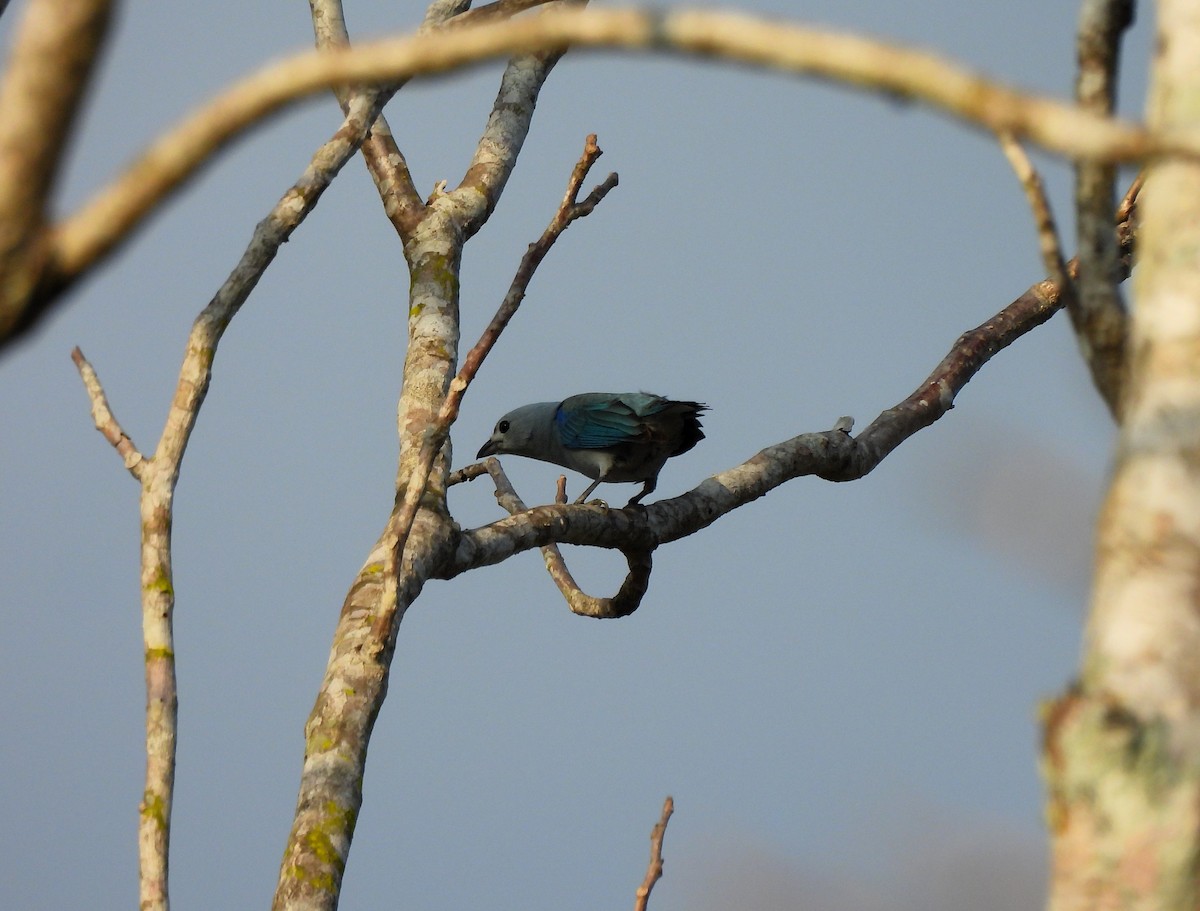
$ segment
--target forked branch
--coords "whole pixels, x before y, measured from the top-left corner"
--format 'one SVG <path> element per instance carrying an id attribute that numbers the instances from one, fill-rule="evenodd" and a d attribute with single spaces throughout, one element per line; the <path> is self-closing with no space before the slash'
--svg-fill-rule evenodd
<path id="1" fill-rule="evenodd" d="M 402 553 L 408 538 L 436 456 L 445 443 L 450 428 L 457 418 L 463 396 L 486 358 L 518 309 L 536 270 L 562 232 L 575 220 L 587 216 L 618 182 L 618 174 L 612 173 L 581 202 L 577 197 L 585 177 L 601 154 L 595 133 L 586 138 L 584 151 L 572 172 L 566 192 L 549 224 L 540 237 L 529 246 L 520 263 L 503 301 L 479 339 L 464 358 L 460 369 L 452 381 L 436 419 L 426 431 L 415 468 L 404 492 L 401 508 L 393 517 L 397 554 Z"/>
<path id="2" fill-rule="evenodd" d="M 113 416 L 96 373 L 77 347 L 72 353 L 92 405 L 93 421 L 141 485 L 140 508 L 142 519 L 141 573 L 146 697 L 146 774 L 139 824 L 139 876 L 141 909 L 151 911 L 169 907 L 168 870 L 176 752 L 177 698 L 173 636 L 174 599 L 171 536 L 174 491 L 184 453 L 209 386 L 214 357 L 223 333 L 283 244 L 315 205 L 327 186 L 358 147 L 378 112 L 378 97 L 357 98 L 341 128 L 313 156 L 307 169 L 257 227 L 238 264 L 193 324 L 168 416 L 152 458 L 145 459 Z"/>

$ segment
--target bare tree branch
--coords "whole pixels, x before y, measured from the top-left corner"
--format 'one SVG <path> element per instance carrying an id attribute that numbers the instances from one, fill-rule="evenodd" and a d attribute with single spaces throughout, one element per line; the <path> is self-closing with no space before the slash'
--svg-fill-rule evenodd
<path id="1" fill-rule="evenodd" d="M 803 434 L 767 448 L 740 465 L 709 478 L 688 493 L 642 507 L 615 510 L 589 505 L 544 505 L 477 529 L 461 532 L 454 555 L 438 569 L 438 578 L 451 578 L 474 567 L 501 562 L 515 553 L 555 542 L 649 552 L 663 544 L 697 532 L 728 513 L 794 478 L 811 474 L 832 481 L 848 481 L 864 477 L 905 440 L 936 421 L 952 408 L 956 395 L 992 356 L 1053 316 L 1062 306 L 1060 289 L 1053 281 L 1039 282 L 981 326 L 964 333 L 930 375 L 908 398 L 879 415 L 859 436 L 850 437 L 848 420 L 843 418 L 830 431 Z M 1128 227 L 1135 217 L 1137 182 L 1117 211 L 1123 222 L 1117 227 L 1124 244 L 1122 263 L 1127 276 L 1133 237 Z M 1068 273 L 1078 267 L 1074 259 L 1068 266 Z"/>
<path id="2" fill-rule="evenodd" d="M 241 260 L 193 324 L 174 397 L 153 458 L 145 459 L 113 418 L 96 374 L 77 347 L 72 354 L 91 400 L 95 425 L 121 454 L 127 467 L 141 483 L 142 549 L 141 553 L 142 603 L 147 695 L 146 739 L 147 765 L 139 828 L 140 893 L 142 910 L 168 909 L 168 868 L 176 750 L 177 698 L 173 638 L 174 599 L 171 544 L 173 497 L 182 459 L 210 383 L 213 360 L 224 331 L 274 257 L 362 141 L 379 110 L 376 96 L 363 96 L 354 100 L 345 123 L 314 155 L 307 169 L 258 226 Z"/>
<path id="3" fill-rule="evenodd" d="M 509 18 L 521 12 L 543 5 L 554 2 L 556 0 L 497 0 L 478 8 L 463 11 L 445 22 L 448 27 L 456 28 Z"/>
<path id="4" fill-rule="evenodd" d="M 123 242 L 154 208 L 198 171 L 213 155 L 256 122 L 307 95 L 337 85 L 401 80 L 417 74 L 441 73 L 509 53 L 543 49 L 615 47 L 717 57 L 795 73 L 819 76 L 926 102 L 967 121 L 1033 141 L 1062 154 L 1130 162 L 1161 153 L 1200 154 L 1200 136 L 1184 130 L 1159 137 L 1134 124 L 1100 117 L 1061 102 L 1009 89 L 933 55 L 849 35 L 726 13 L 706 12 L 655 13 L 632 11 L 563 9 L 512 20 L 366 44 L 347 50 L 304 54 L 270 66 L 240 82 L 155 142 L 128 171 L 55 229 L 43 294 L 56 294 Z"/>
<path id="5" fill-rule="evenodd" d="M 403 550 L 429 479 L 435 459 L 445 443 L 451 426 L 457 418 L 462 399 L 485 359 L 517 311 L 536 270 L 558 238 L 574 220 L 586 216 L 619 180 L 613 173 L 581 203 L 576 200 L 588 173 L 601 154 L 595 133 L 586 138 L 584 150 L 571 175 L 566 192 L 549 224 L 537 241 L 531 244 L 522 259 L 502 303 L 477 342 L 463 360 L 462 366 L 451 383 L 436 418 L 425 431 L 415 463 L 403 487 L 403 497 L 394 519 L 398 553 Z M 515 156 L 517 148 L 510 148 L 511 155 Z M 505 76 L 515 68 L 511 64 Z"/>
<path id="6" fill-rule="evenodd" d="M 1082 353 L 1097 388 L 1114 417 L 1119 417 L 1128 329 L 1127 312 L 1119 290 L 1118 244 L 1111 219 L 1117 167 L 1108 161 L 1080 160 L 1075 165 L 1075 187 L 1079 261 L 1079 283 L 1077 292 L 1065 302 Z M 1082 108 L 1106 117 L 1114 111 L 1121 35 L 1133 22 L 1133 0 L 1082 0 L 1077 41 L 1078 71 L 1075 99 Z"/>
<path id="7" fill-rule="evenodd" d="M 396 501 L 384 529 L 345 598 L 324 678 L 306 727 L 306 750 L 295 814 L 274 899 L 274 908 L 334 908 L 362 797 L 361 784 L 371 730 L 386 693 L 386 681 L 400 623 L 407 608 L 449 550 L 454 529 L 445 508 L 445 490 L 449 451 L 443 444 L 462 395 L 494 339 L 486 336 L 468 356 L 457 376 L 453 374 L 459 343 L 458 276 L 467 224 L 478 225 L 495 204 L 481 193 L 443 193 L 430 200 L 403 249 L 410 268 L 409 338 L 398 418 L 400 445 Z M 527 66 L 517 59 L 506 69 L 506 85 L 514 71 L 523 75 L 509 97 L 511 125 L 523 137 L 541 80 L 525 78 L 531 70 L 549 71 L 548 65 Z M 503 153 L 515 160 L 520 142 L 505 143 Z M 578 212 L 549 231 L 555 237 Z M 524 286 L 506 296 L 519 302 Z M 511 162 L 496 162 L 497 169 L 511 170 Z M 529 278 L 519 272 L 514 286 Z"/>
<path id="8" fill-rule="evenodd" d="M 16 35 L 13 51 L 0 88 L 0 227 L 0 341 L 15 337 L 34 324 L 51 302 L 33 293 L 51 252 L 44 232 L 49 221 L 48 203 L 77 114 L 111 19 L 112 0 L 30 0 Z"/>
<path id="9" fill-rule="evenodd" d="M 94 369 L 84 356 L 80 348 L 76 346 L 71 353 L 72 360 L 76 365 L 92 405 L 91 412 L 96 429 L 112 444 L 122 458 L 125 466 L 136 479 L 141 480 L 146 472 L 146 460 L 111 412 L 104 390 Z"/>
<path id="10" fill-rule="evenodd" d="M 451 472 L 447 479 L 446 486 L 448 487 L 471 481 L 483 475 L 488 474 L 488 466 L 486 461 L 470 464 L 461 469 Z"/>
<path id="11" fill-rule="evenodd" d="M 422 24 L 423 28 L 432 27 L 444 24 L 455 17 L 467 13 L 472 0 L 433 0 L 427 8 L 425 17 Z"/>
<path id="12" fill-rule="evenodd" d="M 363 156 L 381 199 L 385 213 L 405 244 L 426 212 L 424 204 L 416 188 L 404 157 L 384 116 L 380 114 L 370 136 L 362 147 Z M 444 28 L 457 28 L 472 22 L 495 21 L 552 0 L 503 0 L 475 11 L 468 10 L 468 0 L 443 0 L 429 6 L 418 34 L 426 34 Z M 314 29 L 318 48 L 325 50 L 345 50 L 351 43 L 340 0 L 310 0 Z M 363 90 L 334 86 L 335 92 L 343 108 L 355 93 Z M 389 98 L 406 83 L 408 79 L 401 79 L 375 90 Z M 548 66 L 537 82 L 539 86 L 550 70 Z"/>
<path id="13" fill-rule="evenodd" d="M 1033 214 L 1044 266 L 1050 279 L 1060 290 L 1062 305 L 1069 310 L 1073 305 L 1076 289 L 1066 266 L 1057 229 L 1042 180 L 1023 148 L 1010 134 L 1002 134 L 999 138 L 1003 150 L 1020 181 Z M 1110 226 L 1109 230 L 1115 238 L 1115 230 Z M 1111 205 L 1109 219 L 1111 223 Z"/>
<path id="14" fill-rule="evenodd" d="M 1136 304 L 1132 314 L 1118 436 L 1106 494 L 1097 522 L 1094 577 L 1078 678 L 1046 711 L 1042 755 L 1053 866 L 1048 908 L 1121 908 L 1132 911 L 1196 908 L 1200 845 L 1200 626 L 1197 622 L 1197 581 L 1200 577 L 1200 379 L 1200 273 L 1195 252 L 1200 248 L 1200 161 L 1172 158 L 1151 163 L 1140 205 L 1144 210 Z M 1190 129 L 1197 123 L 1196 97 L 1200 96 L 1200 5 L 1194 0 L 1165 0 L 1155 5 L 1154 53 L 1146 115 L 1157 130 Z"/>
<path id="15" fill-rule="evenodd" d="M 405 158 L 397 144 L 380 104 L 381 111 L 368 138 L 363 144 L 363 156 L 381 199 L 385 212 L 401 237 L 406 238 L 424 212 L 424 205 L 416 189 Z M 341 0 L 310 0 L 316 46 L 321 50 L 345 49 L 350 46 L 350 39 L 345 22 Z M 468 4 L 469 0 L 451 0 L 430 4 L 421 32 L 428 31 Z M 347 110 L 351 99 L 365 92 L 379 92 L 384 103 L 404 85 L 405 79 L 389 85 L 370 89 L 335 86 L 334 90 L 343 110 Z"/>
<path id="16" fill-rule="evenodd" d="M 466 173 L 454 193 L 466 201 L 480 196 L 484 204 L 478 208 L 476 217 L 466 222 L 463 227 L 469 237 L 476 232 L 494 208 L 510 175 L 528 132 L 532 114 L 541 87 L 564 51 L 557 49 L 516 56 L 509 61 L 486 126 Z M 570 6 L 585 6 L 588 0 L 575 0 Z"/>
<path id="17" fill-rule="evenodd" d="M 224 330 L 243 304 L 278 251 L 317 203 L 324 191 L 359 147 L 378 113 L 379 98 L 364 96 L 356 100 L 348 117 L 331 139 L 315 152 L 307 168 L 293 186 L 287 190 L 272 210 L 256 227 L 254 234 L 241 259 L 194 323 L 188 342 L 179 384 L 168 418 L 168 433 L 164 434 L 159 453 L 177 464 L 181 459 L 210 383 L 213 359 Z"/>
<path id="18" fill-rule="evenodd" d="M 668 796 L 665 801 L 659 822 L 654 826 L 651 836 L 651 853 L 649 865 L 643 882 L 636 892 L 635 911 L 646 911 L 648 902 L 652 889 L 661 877 L 663 872 L 662 849 L 666 828 L 674 810 L 673 798 Z"/>

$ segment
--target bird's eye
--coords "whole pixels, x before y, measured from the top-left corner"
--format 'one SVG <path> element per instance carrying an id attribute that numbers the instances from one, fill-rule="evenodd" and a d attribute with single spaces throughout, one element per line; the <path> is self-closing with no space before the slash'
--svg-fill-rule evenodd
<path id="1" fill-rule="evenodd" d="M 510 425 L 507 420 L 501 420 L 497 426 L 497 430 L 502 434 L 507 433 L 509 429 Z"/>

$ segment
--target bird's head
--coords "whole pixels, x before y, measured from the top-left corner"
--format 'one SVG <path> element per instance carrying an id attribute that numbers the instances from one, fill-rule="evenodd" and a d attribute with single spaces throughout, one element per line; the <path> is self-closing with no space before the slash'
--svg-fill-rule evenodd
<path id="1" fill-rule="evenodd" d="M 537 444 L 537 439 L 543 438 L 552 426 L 553 415 L 558 403 L 551 402 L 527 405 L 509 412 L 501 417 L 496 424 L 490 438 L 481 448 L 477 454 L 477 458 L 504 453 L 523 455 L 536 454 L 531 451 Z"/>

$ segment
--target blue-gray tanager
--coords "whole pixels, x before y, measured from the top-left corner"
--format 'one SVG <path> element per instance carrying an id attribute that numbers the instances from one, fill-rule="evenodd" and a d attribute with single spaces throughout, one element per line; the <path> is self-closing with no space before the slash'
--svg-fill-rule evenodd
<path id="1" fill-rule="evenodd" d="M 477 458 L 499 453 L 511 453 L 550 462 L 579 472 L 595 480 L 575 502 L 582 503 L 601 482 L 643 482 L 643 488 L 627 505 L 634 505 L 655 489 L 659 473 L 668 458 L 687 452 L 704 437 L 698 415 L 708 407 L 698 402 L 672 400 L 646 392 L 630 393 L 584 393 L 561 401 L 530 404 L 508 412 L 498 421 L 488 442 L 479 450 Z"/>

